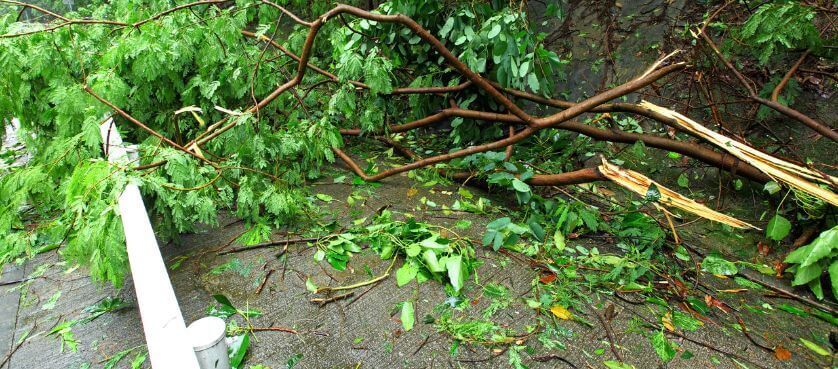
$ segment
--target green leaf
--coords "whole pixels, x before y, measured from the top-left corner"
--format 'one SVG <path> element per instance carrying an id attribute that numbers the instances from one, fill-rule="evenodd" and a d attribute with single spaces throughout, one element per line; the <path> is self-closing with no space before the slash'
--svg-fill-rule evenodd
<path id="1" fill-rule="evenodd" d="M 768 181 L 764 186 L 764 191 L 765 191 L 772 195 L 780 191 L 781 189 L 780 185 L 777 182 L 773 181 Z"/>
<path id="2" fill-rule="evenodd" d="M 448 37 L 448 35 L 453 28 L 454 24 L 454 20 L 455 21 L 453 17 L 449 17 L 443 26 L 440 31 L 440 37 L 444 39 Z"/>
<path id="3" fill-rule="evenodd" d="M 401 316 L 402 325 L 405 331 L 409 331 L 413 329 L 415 320 L 414 307 L 412 301 L 406 301 L 402 303 Z"/>
<path id="4" fill-rule="evenodd" d="M 823 300 L 824 296 L 824 295 L 820 278 L 816 278 L 812 280 L 807 284 L 817 299 L 822 300 Z"/>
<path id="5" fill-rule="evenodd" d="M 306 287 L 307 290 L 311 292 L 315 292 L 318 290 L 318 286 L 310 279 L 312 278 L 307 278 L 305 283 Z"/>
<path id="6" fill-rule="evenodd" d="M 701 265 L 703 270 L 712 274 L 719 275 L 723 275 L 727 276 L 734 275 L 738 273 L 738 269 L 735 263 L 729 261 L 717 256 L 713 255 L 709 255 L 704 258 Z"/>
<path id="7" fill-rule="evenodd" d="M 540 89 L 540 84 L 537 75 L 534 73 L 528 75 L 528 84 L 530 88 L 533 92 L 538 92 Z"/>
<path id="8" fill-rule="evenodd" d="M 531 191 L 530 186 L 519 179 L 515 178 L 514 180 L 513 178 L 512 184 L 515 190 L 519 192 L 529 192 Z"/>
<path id="9" fill-rule="evenodd" d="M 368 60 L 364 70 L 364 74 L 365 82 L 369 85 L 371 94 L 387 94 L 393 90 L 390 74 L 390 70 L 392 66 L 388 60 L 380 57 L 373 57 Z"/>
<path id="10" fill-rule="evenodd" d="M 766 228 L 766 235 L 767 237 L 776 241 L 779 241 L 785 238 L 789 233 L 791 229 L 791 223 L 784 217 L 776 213 L 775 215 L 769 222 Z"/>
<path id="11" fill-rule="evenodd" d="M 677 183 L 680 187 L 684 188 L 688 188 L 689 186 L 689 178 L 683 173 L 678 177 L 677 182 Z"/>
<path id="12" fill-rule="evenodd" d="M 838 296 L 838 260 L 834 260 L 828 269 L 828 271 L 830 276 L 830 280 L 831 286 L 833 292 L 833 296 Z"/>
<path id="13" fill-rule="evenodd" d="M 403 286 L 413 280 L 418 272 L 418 269 L 413 263 L 405 262 L 405 264 L 397 270 L 396 275 L 396 280 L 399 287 Z"/>
<path id="14" fill-rule="evenodd" d="M 613 361 L 606 361 L 602 363 L 609 369 L 635 369 L 637 368 L 633 365 L 627 363 L 611 360 Z"/>
<path id="15" fill-rule="evenodd" d="M 562 232 L 560 228 L 558 228 L 554 233 L 553 238 L 554 246 L 558 249 L 556 250 L 562 251 L 565 249 L 566 245 L 565 237 Z"/>
<path id="16" fill-rule="evenodd" d="M 245 334 L 239 336 L 233 337 L 232 343 L 228 349 L 230 361 L 230 365 L 232 369 L 240 369 L 249 346 L 250 340 L 249 335 Z"/>
<path id="17" fill-rule="evenodd" d="M 217 302 L 223 306 L 235 310 L 235 307 L 229 299 L 225 296 L 220 294 L 217 294 L 212 296 L 216 301 Z"/>
<path id="18" fill-rule="evenodd" d="M 505 227 L 511 223 L 511 218 L 507 217 L 503 217 L 495 220 L 487 224 L 487 229 L 494 230 L 499 230 Z"/>
<path id="19" fill-rule="evenodd" d="M 488 34 L 487 36 L 489 39 L 493 39 L 495 37 L 499 34 L 501 30 L 501 26 L 499 24 L 495 24 L 491 29 Z"/>
<path id="20" fill-rule="evenodd" d="M 529 70 L 530 64 L 529 60 L 522 62 L 519 68 L 519 77 L 520 75 L 522 77 L 526 75 Z"/>
<path id="21" fill-rule="evenodd" d="M 303 354 L 296 353 L 293 355 L 287 360 L 286 365 L 286 369 L 291 369 L 295 367 L 301 360 L 303 358 Z"/>
<path id="22" fill-rule="evenodd" d="M 446 270 L 446 266 L 439 263 L 436 253 L 432 250 L 425 250 L 423 253 L 423 259 L 428 269 L 429 270 L 434 273 L 444 272 Z"/>
<path id="23" fill-rule="evenodd" d="M 130 348 L 125 350 L 124 350 L 117 353 L 107 360 L 103 366 L 103 369 L 112 369 L 116 368 L 119 363 L 131 352 L 136 348 Z"/>
<path id="24" fill-rule="evenodd" d="M 797 286 L 805 284 L 817 279 L 822 275 L 823 271 L 823 267 L 819 264 L 815 264 L 804 267 L 799 267 L 794 271 L 795 277 L 793 281 L 792 280 L 792 285 Z"/>
<path id="25" fill-rule="evenodd" d="M 138 369 L 142 368 L 143 364 L 146 362 L 148 354 L 147 351 L 143 351 L 138 353 L 137 354 L 131 363 L 131 369 Z"/>
<path id="26" fill-rule="evenodd" d="M 447 269 L 450 282 L 455 291 L 459 291 L 463 286 L 465 278 L 465 271 L 463 270 L 462 255 L 455 255 L 449 257 L 446 263 L 446 269 Z"/>
<path id="27" fill-rule="evenodd" d="M 818 354 L 823 356 L 827 356 L 831 355 L 830 351 L 813 342 L 810 341 L 803 338 L 799 338 L 800 342 L 806 347 L 812 351 Z"/>
<path id="28" fill-rule="evenodd" d="M 799 263 L 802 268 L 813 264 L 828 256 L 834 249 L 838 248 L 838 225 L 831 229 L 823 232 L 814 240 L 808 245 L 799 248 L 788 255 L 784 261 L 787 263 Z"/>
<path id="29" fill-rule="evenodd" d="M 49 298 L 47 302 L 44 303 L 41 307 L 42 310 L 50 310 L 54 309 L 56 304 L 62 293 L 61 291 L 57 291 Z"/>
<path id="30" fill-rule="evenodd" d="M 509 44 L 507 41 L 502 40 L 498 39 L 498 40 L 494 41 L 492 48 L 492 59 L 495 64 L 500 64 L 503 60 L 507 49 Z"/>
<path id="31" fill-rule="evenodd" d="M 802 317 L 808 317 L 809 315 L 806 311 L 789 304 L 784 303 L 777 306 L 778 309 L 786 312 L 792 314 Z"/>
<path id="32" fill-rule="evenodd" d="M 529 227 L 531 232 L 535 237 L 538 241 L 543 241 L 545 236 L 545 232 L 543 228 L 539 223 L 534 220 L 531 220 L 528 224 Z"/>
<path id="33" fill-rule="evenodd" d="M 676 350 L 672 344 L 665 336 L 663 331 L 659 331 L 650 338 L 650 340 L 652 345 L 660 359 L 665 363 L 669 362 L 674 358 L 676 354 Z"/>

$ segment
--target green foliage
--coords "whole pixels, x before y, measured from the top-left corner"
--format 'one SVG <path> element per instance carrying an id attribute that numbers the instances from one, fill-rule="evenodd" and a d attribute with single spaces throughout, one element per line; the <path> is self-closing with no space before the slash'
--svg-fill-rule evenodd
<path id="1" fill-rule="evenodd" d="M 797 49 L 816 48 L 822 43 L 813 22 L 816 13 L 811 7 L 804 5 L 797 1 L 774 1 L 763 4 L 749 17 L 740 30 L 742 41 L 753 47 L 753 52 L 763 66 L 780 48 L 787 49 Z"/>
<path id="2" fill-rule="evenodd" d="M 771 219 L 766 227 L 766 236 L 772 240 L 779 241 L 785 238 L 789 233 L 791 229 L 791 224 L 788 219 L 778 214 L 774 214 L 776 215 Z"/>
<path id="3" fill-rule="evenodd" d="M 788 255 L 784 261 L 785 263 L 794 264 L 786 270 L 794 275 L 793 285 L 808 285 L 815 295 L 820 299 L 824 299 L 824 294 L 821 282 L 821 277 L 824 272 L 828 271 L 830 278 L 830 282 L 833 293 L 833 296 L 838 296 L 838 225 L 832 228 L 823 232 L 813 241 L 809 244 L 799 248 Z"/>
<path id="4" fill-rule="evenodd" d="M 412 330 L 415 322 L 414 309 L 413 303 L 410 301 L 404 301 L 402 304 L 400 319 L 402 322 L 403 327 L 406 332 Z"/>
<path id="5" fill-rule="evenodd" d="M 299 55 L 308 29 L 278 24 L 279 11 L 253 0 L 240 0 L 231 6 L 203 5 L 167 14 L 139 27 L 89 24 L 64 27 L 27 36 L 0 39 L 0 111 L 22 120 L 20 136 L 33 157 L 27 165 L 0 177 L 0 264 L 24 260 L 46 247 L 57 247 L 66 239 L 62 254 L 72 262 L 89 267 L 95 278 L 120 284 L 126 268 L 122 236 L 114 200 L 129 177 L 138 182 L 162 237 L 193 230 L 196 223 L 217 225 L 217 212 L 228 210 L 244 220 L 250 229 L 240 241 L 251 245 L 265 239 L 272 228 L 286 227 L 312 211 L 303 183 L 319 176 L 321 166 L 335 159 L 331 149 L 343 144 L 338 128 L 359 127 L 366 132 L 379 132 L 405 111 L 423 115 L 448 104 L 446 96 L 424 95 L 402 99 L 386 96 L 397 86 L 450 86 L 462 82 L 459 73 L 446 64 L 418 36 L 402 26 L 349 18 L 347 24 L 335 21 L 324 24 L 313 48 L 312 63 L 332 67 L 341 83 L 322 85 L 303 94 L 283 94 L 254 113 L 242 111 L 277 88 L 277 76 L 286 76 L 288 57 L 242 36 L 240 30 L 251 28 L 258 36 L 281 35 L 276 41 Z M 511 4 L 393 0 L 379 5 L 378 13 L 408 15 L 434 34 L 470 67 L 504 85 L 550 95 L 554 77 L 561 76 L 562 59 L 542 46 L 543 35 L 529 31 L 527 15 Z M 110 168 L 89 162 L 102 156 L 97 125 L 111 109 L 83 91 L 85 85 L 157 132 L 183 144 L 201 135 L 211 123 L 226 119 L 237 124 L 222 137 L 203 144 L 200 152 L 221 165 L 213 167 L 170 147 L 118 116 L 114 117 L 125 140 L 139 145 L 140 165 L 165 162 L 135 175 L 124 166 Z M 133 0 L 83 3 L 66 17 L 138 22 L 184 1 L 154 0 L 138 6 Z M 456 145 L 499 134 L 499 129 L 483 130 L 483 123 L 463 122 L 451 131 Z M 0 33 L 22 33 L 45 25 L 17 21 L 13 11 L 0 13 Z M 498 110 L 493 102 L 472 93 L 450 96 L 462 106 Z M 305 17 L 314 17 L 334 4 L 291 1 L 289 5 Z M 498 183 L 514 186 L 522 202 L 532 195 L 523 181 L 498 177 Z M 308 72 L 301 83 L 311 86 L 323 77 Z M 370 89 L 355 89 L 350 80 L 366 83 Z M 454 283 L 468 268 L 455 268 Z M 321 110 L 297 109 L 299 105 L 327 107 Z M 184 107 L 193 107 L 191 114 L 173 114 Z M 57 212 L 63 207 L 70 209 L 65 215 Z M 554 6 L 551 15 L 561 10 Z"/>
<path id="6" fill-rule="evenodd" d="M 89 267 L 93 277 L 120 285 L 126 270 L 124 243 L 115 200 L 129 177 L 138 182 L 157 223 L 154 228 L 164 237 L 193 230 L 196 223 L 215 225 L 218 211 L 229 209 L 252 226 L 249 241 L 253 244 L 266 236 L 266 229 L 288 225 L 311 210 L 303 184 L 306 179 L 318 176 L 321 164 L 335 160 L 331 148 L 342 144 L 335 121 L 326 116 L 307 116 L 295 111 L 279 120 L 276 113 L 297 101 L 286 94 L 255 114 L 231 116 L 214 107 L 236 108 L 251 105 L 253 96 L 264 97 L 277 86 L 274 76 L 287 58 L 261 63 L 261 73 L 251 73 L 253 63 L 262 49 L 239 32 L 249 24 L 274 24 L 278 13 L 256 7 L 248 0 L 231 7 L 203 6 L 167 15 L 138 28 L 94 25 L 63 27 L 51 32 L 0 40 L 0 111 L 21 120 L 20 136 L 32 157 L 27 165 L 0 176 L 0 264 L 23 260 L 46 248 L 62 246 L 61 252 L 69 261 Z M 205 123 L 229 118 L 239 123 L 224 136 L 201 147 L 212 158 L 224 158 L 219 168 L 209 167 L 183 152 L 171 148 L 121 118 L 115 117 L 125 141 L 138 143 L 142 165 L 165 161 L 164 165 L 134 174 L 124 166 L 113 166 L 94 160 L 102 156 L 98 125 L 109 109 L 82 90 L 84 84 L 156 131 L 179 142 L 188 142 L 206 129 Z M 95 2 L 66 16 L 134 22 L 174 6 L 170 1 L 146 1 L 141 8 L 129 0 L 106 3 Z M 14 17 L 0 16 L 0 33 L 14 33 L 35 25 L 15 22 Z M 200 108 L 196 116 L 172 114 L 186 105 Z M 300 37 L 290 37 L 287 46 L 298 51 Z M 374 60 L 379 71 L 387 67 L 386 60 Z M 306 103 L 312 103 L 324 98 L 315 92 Z M 272 25 L 259 29 L 272 32 Z"/>
<path id="7" fill-rule="evenodd" d="M 461 319 L 454 316 L 453 311 L 449 308 L 444 311 L 436 321 L 436 327 L 438 331 L 443 332 L 451 336 L 455 341 L 469 343 L 491 343 L 498 344 L 509 343 L 513 340 L 510 330 L 503 328 L 490 320 L 468 319 Z"/>
<path id="8" fill-rule="evenodd" d="M 664 363 L 671 361 L 675 356 L 677 352 L 674 346 L 665 336 L 664 332 L 662 330 L 657 332 L 650 337 L 650 341 L 658 356 Z"/>
<path id="9" fill-rule="evenodd" d="M 57 337 L 61 341 L 60 351 L 64 352 L 65 348 L 73 352 L 77 351 L 79 342 L 76 338 L 72 330 L 75 326 L 88 323 L 100 317 L 105 314 L 119 310 L 127 306 L 120 298 L 106 298 L 98 303 L 87 307 L 84 311 L 87 315 L 78 319 L 66 320 L 58 324 L 46 333 L 47 335 Z"/>
<path id="10" fill-rule="evenodd" d="M 396 282 L 400 287 L 414 280 L 420 283 L 430 280 L 449 283 L 456 293 L 462 289 L 465 280 L 474 270 L 474 252 L 468 240 L 457 237 L 443 236 L 453 233 L 449 230 L 411 219 L 405 221 L 395 220 L 392 212 L 386 210 L 373 219 L 369 226 L 358 226 L 339 234 L 321 239 L 317 244 L 318 250 L 314 257 L 318 261 L 327 260 L 335 269 L 344 270 L 352 255 L 361 251 L 361 244 L 368 244 L 383 259 L 390 259 L 402 254 L 405 259 L 403 264 L 396 272 Z"/>
<path id="11" fill-rule="evenodd" d="M 738 273 L 738 269 L 735 263 L 726 260 L 719 256 L 713 255 L 709 255 L 704 258 L 701 264 L 703 272 L 704 271 L 715 275 L 728 276 L 734 275 Z"/>
<path id="12" fill-rule="evenodd" d="M 118 213 L 117 200 L 127 182 L 127 178 L 122 170 L 103 160 L 95 160 L 79 164 L 70 176 L 65 193 L 64 212 L 59 222 L 66 225 L 68 236 L 61 254 L 69 261 L 88 266 L 93 277 L 100 280 L 108 281 L 116 285 L 120 285 L 127 267 L 127 254 L 124 246 L 125 242 L 122 224 Z"/>

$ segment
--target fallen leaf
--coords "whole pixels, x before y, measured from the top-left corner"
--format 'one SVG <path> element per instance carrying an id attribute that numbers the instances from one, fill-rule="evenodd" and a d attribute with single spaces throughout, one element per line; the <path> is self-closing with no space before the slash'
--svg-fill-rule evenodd
<path id="1" fill-rule="evenodd" d="M 673 279 L 673 285 L 677 294 L 683 298 L 687 298 L 686 297 L 688 290 L 687 286 L 682 282 L 676 279 Z"/>
<path id="2" fill-rule="evenodd" d="M 550 273 L 541 277 L 539 281 L 543 284 L 548 284 L 554 281 L 557 277 L 555 273 Z"/>
<path id="3" fill-rule="evenodd" d="M 408 197 L 412 197 L 418 194 L 418 190 L 415 188 L 411 188 L 407 190 L 407 195 Z"/>
<path id="4" fill-rule="evenodd" d="M 727 304 L 722 301 L 715 298 L 709 295 L 705 295 L 705 302 L 708 306 L 715 307 L 721 310 L 726 313 L 730 313 L 731 309 Z"/>
<path id="5" fill-rule="evenodd" d="M 775 347 L 774 352 L 775 357 L 779 360 L 784 361 L 791 360 L 789 359 L 793 356 L 791 352 L 780 345 L 779 345 Z"/>
<path id="6" fill-rule="evenodd" d="M 770 252 L 771 251 L 769 243 L 763 241 L 759 241 L 757 246 L 758 250 L 758 253 L 763 256 L 767 256 Z"/>
<path id="7" fill-rule="evenodd" d="M 567 320 L 572 318 L 572 313 L 564 307 L 560 305 L 555 305 L 550 308 L 550 311 L 558 318 L 563 320 Z"/>
<path id="8" fill-rule="evenodd" d="M 729 289 L 719 290 L 719 292 L 730 293 L 739 293 L 748 291 L 749 290 L 744 288 L 740 288 L 738 289 Z"/>
<path id="9" fill-rule="evenodd" d="M 614 319 L 617 315 L 615 308 L 615 305 L 611 304 L 609 304 L 605 309 L 603 315 L 608 321 L 610 321 Z"/>
<path id="10" fill-rule="evenodd" d="M 774 269 L 776 272 L 776 277 L 779 278 L 783 278 L 783 274 L 785 269 L 786 269 L 787 265 L 780 260 L 778 260 L 774 262 Z"/>
<path id="11" fill-rule="evenodd" d="M 803 338 L 799 338 L 799 339 L 803 345 L 812 351 L 820 355 L 825 356 L 829 356 L 830 352 L 826 349 L 815 343 L 810 341 Z"/>
<path id="12" fill-rule="evenodd" d="M 667 312 L 661 319 L 664 327 L 671 332 L 675 332 L 675 327 L 673 323 L 672 322 L 672 317 L 671 313 Z"/>
<path id="13" fill-rule="evenodd" d="M 601 193 L 603 195 L 607 197 L 611 197 L 615 196 L 615 192 L 604 188 L 597 188 L 597 191 Z"/>

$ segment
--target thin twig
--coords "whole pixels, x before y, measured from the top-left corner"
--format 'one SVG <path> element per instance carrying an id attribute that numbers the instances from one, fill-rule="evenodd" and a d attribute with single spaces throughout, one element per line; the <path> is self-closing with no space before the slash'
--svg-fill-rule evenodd
<path id="1" fill-rule="evenodd" d="M 298 334 L 298 331 L 293 329 L 289 328 L 274 326 L 272 327 L 254 327 L 249 329 L 253 332 L 282 332 L 294 334 Z"/>
<path id="2" fill-rule="evenodd" d="M 354 292 L 349 292 L 347 293 L 338 295 L 326 298 L 314 298 L 310 299 L 310 302 L 318 304 L 320 308 L 328 304 L 340 300 L 348 298 L 354 295 Z"/>
<path id="3" fill-rule="evenodd" d="M 266 274 L 263 280 L 259 286 L 256 291 L 256 294 L 259 295 L 262 291 L 266 285 L 269 279 L 269 278 L 275 271 L 274 269 L 270 269 Z"/>
<path id="4" fill-rule="evenodd" d="M 615 343 L 615 339 L 611 328 L 609 323 L 605 319 L 598 311 L 593 311 L 595 315 L 605 330 L 607 338 L 609 342 L 610 348 L 616 359 L 621 362 L 625 362 L 622 356 L 618 350 Z"/>
<path id="5" fill-rule="evenodd" d="M 318 241 L 321 237 L 312 237 L 310 238 L 299 238 L 282 240 L 266 242 L 250 246 L 246 246 L 232 249 L 218 253 L 218 255 L 225 255 L 229 254 L 249 251 L 258 249 L 267 248 L 280 245 L 286 245 L 298 243 L 309 242 L 314 242 Z"/>
<path id="6" fill-rule="evenodd" d="M 381 281 L 389 277 L 391 271 L 397 259 L 398 258 L 394 257 L 390 264 L 385 273 L 379 276 L 368 280 L 353 284 L 349 285 L 332 287 L 324 287 L 316 289 L 314 292 L 315 294 L 329 291 L 333 291 L 346 290 L 353 289 L 365 286 Z"/>

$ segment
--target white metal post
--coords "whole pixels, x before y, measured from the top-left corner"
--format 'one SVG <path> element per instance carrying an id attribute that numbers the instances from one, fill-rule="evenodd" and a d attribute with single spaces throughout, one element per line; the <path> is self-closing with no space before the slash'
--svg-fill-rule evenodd
<path id="1" fill-rule="evenodd" d="M 118 203 L 124 230 L 130 267 L 152 367 L 156 369 L 200 369 L 187 333 L 185 324 L 161 254 L 138 187 L 134 184 L 128 184 L 119 198 Z M 132 156 L 124 146 L 111 118 L 99 126 L 109 161 L 127 161 Z"/>

